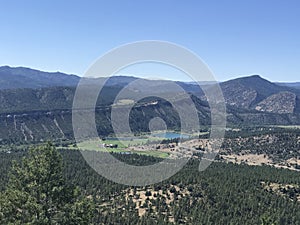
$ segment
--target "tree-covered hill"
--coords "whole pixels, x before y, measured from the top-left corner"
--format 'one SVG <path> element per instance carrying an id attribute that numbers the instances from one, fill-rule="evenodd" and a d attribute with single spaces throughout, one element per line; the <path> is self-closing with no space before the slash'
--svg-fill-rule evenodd
<path id="1" fill-rule="evenodd" d="M 36 142 L 46 140 L 73 139 L 72 120 L 72 109 L 74 94 L 80 77 L 57 73 L 48 73 L 26 68 L 20 68 L 0 67 L 0 140 L 2 144 L 13 143 Z M 224 96 L 227 108 L 227 123 L 231 126 L 276 125 L 298 125 L 300 120 L 300 105 L 299 90 L 273 83 L 256 75 L 236 79 L 220 83 Z M 108 135 L 113 133 L 110 122 L 110 112 L 116 96 L 125 86 L 127 99 L 123 102 L 130 100 L 130 96 L 143 95 L 150 95 L 154 89 L 160 93 L 173 97 L 181 95 L 172 86 L 170 81 L 150 80 L 142 79 L 136 84 L 136 77 L 116 76 L 108 80 L 100 94 L 96 106 L 96 121 L 100 135 Z M 177 113 L 169 102 L 153 97 L 142 100 L 134 106 L 131 115 L 131 124 L 133 132 L 143 132 L 148 131 L 148 123 L 152 117 L 160 117 L 165 120 L 169 129 L 180 129 L 180 122 Z M 203 91 L 215 84 L 205 83 L 202 90 L 194 83 L 176 82 L 184 91 L 189 93 L 197 109 L 201 126 L 210 124 L 210 115 L 209 104 L 205 99 Z M 90 79 L 83 80 L 84 86 L 88 91 L 98 92 L 98 84 L 103 84 L 105 78 Z M 1 86 L 9 83 L 16 86 Z M 157 101 L 157 105 L 149 104 Z M 177 101 L 181 101 L 179 96 Z"/>
<path id="2" fill-rule="evenodd" d="M 64 176 L 68 184 L 76 185 L 85 191 L 85 195 L 93 199 L 97 211 L 93 214 L 94 224 L 138 224 L 142 225 L 155 224 L 193 224 L 197 225 L 220 224 L 244 224 L 249 225 L 256 224 L 260 225 L 271 224 L 281 225 L 290 224 L 298 224 L 300 220 L 300 202 L 289 196 L 300 196 L 299 189 L 288 189 L 288 195 L 266 189 L 266 185 L 278 184 L 280 187 L 300 185 L 300 181 L 298 172 L 281 169 L 277 169 L 267 166 L 254 166 L 219 163 L 213 163 L 206 171 L 198 172 L 198 160 L 192 160 L 178 174 L 163 182 L 145 187 L 130 187 L 114 183 L 100 176 L 86 164 L 80 153 L 76 151 L 65 150 L 61 152 L 64 162 Z M 20 158 L 20 153 L 1 153 L 0 161 L 1 173 L 1 190 L 6 190 L 7 178 L 11 160 Z M 129 155 L 113 154 L 120 160 L 137 165 L 142 165 L 157 162 L 156 158 L 138 155 Z"/>

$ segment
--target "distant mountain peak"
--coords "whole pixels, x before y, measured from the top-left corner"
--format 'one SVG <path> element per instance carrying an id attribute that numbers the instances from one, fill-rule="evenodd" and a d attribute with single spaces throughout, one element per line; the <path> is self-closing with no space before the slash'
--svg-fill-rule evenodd
<path id="1" fill-rule="evenodd" d="M 77 76 L 73 74 L 67 74 L 59 71 L 47 72 L 37 69 L 33 69 L 28 67 L 20 66 L 15 66 L 17 67 L 6 65 L 3 66 L 0 66 L 0 72 L 5 71 L 14 71 L 15 73 L 19 73 L 19 75 L 27 75 L 25 74 L 20 74 L 23 72 L 36 73 L 53 74 L 60 74 L 72 76 Z"/>
<path id="2" fill-rule="evenodd" d="M 233 106 L 245 108 L 249 109 L 251 108 L 255 108 L 259 102 L 261 102 L 265 99 L 272 95 L 274 95 L 270 100 L 274 101 L 275 98 L 279 98 L 284 99 L 285 95 L 275 95 L 280 92 L 289 91 L 294 93 L 299 94 L 299 91 L 291 89 L 291 88 L 278 85 L 267 80 L 263 78 L 259 75 L 252 75 L 250 76 L 242 77 L 231 80 L 221 83 L 221 86 L 226 103 Z M 268 109 L 272 108 L 269 105 L 272 104 L 268 101 Z M 279 104 L 280 100 L 275 104 Z M 290 109 L 285 111 L 291 111 Z"/>
<path id="3" fill-rule="evenodd" d="M 253 77 L 251 78 L 259 78 L 264 79 L 260 76 L 262 75 L 258 75 L 257 74 L 248 76 L 249 78 Z"/>
<path id="4" fill-rule="evenodd" d="M 271 82 L 264 78 L 260 75 L 255 74 L 253 75 L 245 76 L 234 79 L 232 80 L 252 80 L 257 81 L 261 80 L 262 81 L 266 81 L 271 83 Z"/>
<path id="5" fill-rule="evenodd" d="M 76 86 L 80 79 L 81 78 L 75 75 L 70 75 L 59 72 L 45 72 L 38 70 L 33 69 L 24 67 L 11 67 L 6 65 L 0 67 L 0 89 L 6 89 L 29 88 L 40 88 L 44 87 L 63 86 Z"/>

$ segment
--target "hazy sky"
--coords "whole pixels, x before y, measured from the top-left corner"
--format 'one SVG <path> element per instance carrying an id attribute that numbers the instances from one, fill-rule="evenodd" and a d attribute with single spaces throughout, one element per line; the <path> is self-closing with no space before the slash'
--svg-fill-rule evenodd
<path id="1" fill-rule="evenodd" d="M 186 1 L 178 0 L 130 0 L 85 1 L 65 0 L 9 0 L 0 0 L 1 7 L 0 18 L 0 65 L 23 66 L 49 71 L 60 71 L 82 75 L 91 64 L 100 56 L 112 48 L 129 42 L 153 39 L 173 42 L 186 47 L 193 51 L 203 59 L 215 74 L 217 80 L 225 80 L 244 75 L 258 74 L 273 81 L 300 81 L 300 0 L 288 0 L 284 1 L 268 0 L 233 1 L 227 0 Z"/>

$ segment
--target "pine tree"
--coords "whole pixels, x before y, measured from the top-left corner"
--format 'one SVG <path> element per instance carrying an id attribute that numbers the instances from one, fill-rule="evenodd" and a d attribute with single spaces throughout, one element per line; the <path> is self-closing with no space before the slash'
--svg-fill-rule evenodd
<path id="1" fill-rule="evenodd" d="M 50 142 L 45 145 L 33 148 L 29 151 L 28 156 L 23 158 L 20 163 L 14 162 L 9 177 L 9 181 L 6 190 L 1 194 L 0 207 L 0 224 L 74 224 L 90 224 L 92 219 L 93 205 L 89 199 L 85 197 L 80 193 L 79 189 L 66 183 L 63 174 L 63 167 L 62 158 L 60 154 Z"/>

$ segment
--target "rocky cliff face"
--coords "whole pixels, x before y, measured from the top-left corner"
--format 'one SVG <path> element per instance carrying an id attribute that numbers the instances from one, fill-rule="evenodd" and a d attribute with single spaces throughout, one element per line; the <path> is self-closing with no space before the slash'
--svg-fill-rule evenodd
<path id="1" fill-rule="evenodd" d="M 268 81 L 264 79 L 259 76 L 255 75 L 250 77 L 240 78 L 224 82 L 220 84 L 227 105 L 237 108 L 241 109 L 254 110 L 261 112 L 284 114 L 290 113 L 299 112 L 299 103 L 300 91 L 296 89 L 286 86 L 281 86 L 274 83 Z"/>
<path id="2" fill-rule="evenodd" d="M 279 113 L 279 114 L 292 113 L 294 112 L 296 105 L 296 96 L 294 93 L 288 92 L 279 92 L 281 93 L 271 95 L 259 103 L 257 105 L 255 108 L 256 110 L 264 112 Z"/>
<path id="3" fill-rule="evenodd" d="M 34 78 L 33 87 L 40 87 L 39 82 L 47 82 L 47 88 L 39 88 L 7 89 L 0 86 L 0 143 L 25 142 L 31 141 L 36 142 L 51 139 L 72 139 L 73 135 L 72 124 L 72 106 L 75 87 L 53 87 L 48 82 L 52 75 L 58 76 L 60 84 L 67 79 L 75 79 L 66 75 L 45 74 L 25 69 L 12 70 L 8 68 L 0 68 L 0 84 L 2 79 L 12 84 L 22 75 L 27 79 Z M 256 75 L 248 77 L 240 78 L 220 83 L 227 106 L 227 122 L 231 125 L 300 125 L 300 90 L 275 84 Z M 171 104 L 164 101 L 158 101 L 154 96 L 147 100 L 143 99 L 131 112 L 131 124 L 134 131 L 147 131 L 150 118 L 159 117 L 165 121 L 169 128 L 180 128 L 180 119 Z M 104 87 L 97 101 L 96 118 L 99 135 L 107 135 L 113 132 L 110 122 L 110 109 L 116 96 L 128 83 L 136 80 L 132 77 L 115 77 L 109 81 L 109 85 Z M 178 83 L 185 91 L 190 93 L 198 111 L 200 125 L 210 125 L 210 110 L 204 94 L 196 84 Z M 150 93 L 154 87 L 171 96 L 178 94 L 167 81 L 155 81 L 145 80 L 143 84 L 128 89 L 128 99 L 123 99 L 122 105 L 127 102 L 131 94 L 142 93 Z M 97 87 L 87 82 L 86 87 L 89 92 L 93 87 L 97 92 Z M 213 88 L 211 83 L 204 88 Z"/>
<path id="4" fill-rule="evenodd" d="M 72 114 L 72 110 L 68 109 L 64 110 L 42 111 L 38 111 L 22 113 L 6 113 L 0 114 L 0 144 L 14 143 L 35 142 L 63 139 L 73 139 Z M 176 112 L 170 104 L 165 102 L 155 104 L 150 104 L 144 103 L 132 109 L 129 122 L 132 130 L 135 132 L 148 132 L 148 124 L 152 117 L 160 117 L 165 121 L 169 129 L 173 129 L 180 128 L 180 120 Z M 111 107 L 98 107 L 95 116 L 98 134 L 101 136 L 106 136 L 113 133 L 113 130 L 111 124 Z M 202 121 L 206 121 L 203 118 Z"/>

